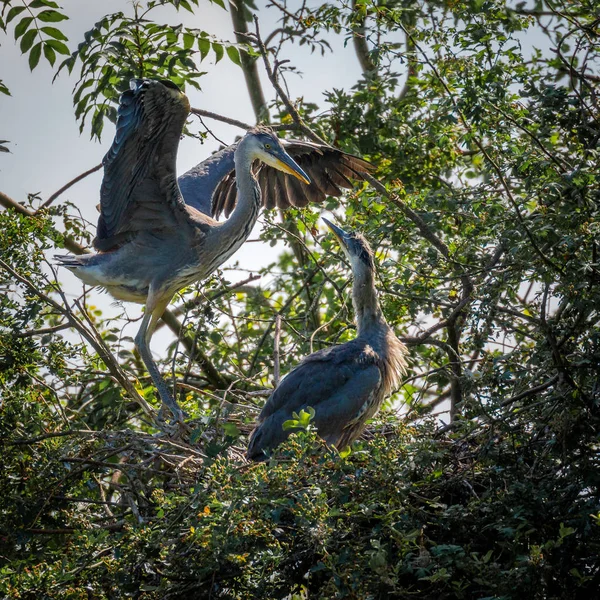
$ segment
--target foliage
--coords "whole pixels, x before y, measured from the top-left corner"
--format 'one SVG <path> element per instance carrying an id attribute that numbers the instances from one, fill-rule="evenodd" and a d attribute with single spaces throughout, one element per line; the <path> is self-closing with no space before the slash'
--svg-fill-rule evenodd
<path id="1" fill-rule="evenodd" d="M 76 117 L 80 122 L 80 131 L 84 129 L 87 115 L 92 113 L 91 134 L 100 138 L 105 116 L 115 123 L 118 97 L 128 86 L 131 77 L 145 77 L 169 79 L 185 90 L 186 84 L 200 90 L 197 79 L 206 73 L 198 71 L 197 62 L 203 61 L 212 50 L 218 63 L 227 49 L 227 54 L 236 64 L 240 65 L 239 52 L 235 45 L 224 44 L 205 31 L 185 27 L 181 24 L 168 27 L 151 21 L 152 11 L 165 3 L 149 2 L 145 10 L 140 10 L 136 3 L 133 7 L 135 13 L 131 16 L 121 12 L 105 16 L 85 33 L 84 40 L 72 54 L 61 65 L 56 74 L 65 68 L 71 73 L 76 65 L 80 63 L 79 78 L 74 89 L 73 99 Z M 190 3 L 179 1 L 174 4 L 193 13 Z"/>
<path id="2" fill-rule="evenodd" d="M 33 70 L 39 63 L 42 53 L 50 65 L 54 66 L 57 53 L 64 55 L 70 53 L 65 43 L 68 39 L 63 32 L 52 24 L 67 20 L 68 16 L 61 11 L 59 5 L 51 0 L 35 0 L 19 3 L 9 0 L 3 0 L 3 5 L 0 14 L 0 27 L 6 32 L 11 22 L 14 26 L 14 40 L 20 40 L 20 49 L 23 54 L 28 53 L 29 68 Z M 0 84 L 0 91 L 7 94 L 9 89 Z"/>
<path id="3" fill-rule="evenodd" d="M 0 390 L 4 468 L 0 477 L 1 594 L 8 597 L 105 598 L 249 598 L 591 598 L 600 585 L 600 509 L 598 465 L 600 346 L 599 182 L 598 27 L 593 4 L 584 0 L 559 9 L 552 1 L 513 6 L 491 0 L 374 2 L 368 0 L 281 10 L 280 27 L 266 37 L 270 60 L 283 58 L 291 45 L 328 52 L 328 35 L 344 35 L 355 47 L 364 74 L 351 90 L 328 90 L 322 107 L 295 102 L 296 114 L 278 97 L 270 109 L 296 135 L 307 126 L 342 149 L 366 156 L 376 166 L 379 185 L 359 185 L 340 202 L 329 198 L 323 208 L 336 211 L 349 229 L 362 229 L 376 250 L 379 290 L 386 318 L 411 348 L 411 372 L 387 408 L 347 456 L 324 447 L 310 426 L 310 412 L 299 413 L 287 425 L 297 430 L 266 464 L 246 465 L 241 456 L 255 416 L 270 388 L 276 354 L 284 374 L 309 352 L 354 337 L 347 270 L 334 240 L 319 234 L 316 208 L 264 214 L 263 241 L 286 240 L 286 250 L 262 271 L 259 285 L 232 282 L 226 270 L 182 294 L 175 314 L 185 316 L 181 333 L 163 358 L 163 371 L 175 373 L 181 402 L 192 416 L 189 433 L 178 439 L 157 431 L 126 388 L 124 373 L 137 379 L 136 390 L 149 402 L 156 403 L 149 379 L 122 328 L 127 313 L 110 320 L 84 297 L 66 298 L 45 254 L 72 241 L 89 242 L 89 236 L 66 203 L 35 212 L 36 198 L 27 205 L 28 214 L 0 212 Z M 141 13 L 108 15 L 89 32 L 62 74 L 81 69 L 73 92 L 78 119 L 92 115 L 92 132 L 98 134 L 128 76 L 147 74 L 194 86 L 200 75 L 196 59 L 227 54 L 236 63 L 237 46 L 200 32 L 153 21 L 154 1 Z M 26 12 L 11 13 L 19 3 L 5 2 L 1 26 L 18 28 Z M 202 10 L 199 1 L 160 2 L 190 11 Z M 274 353 L 276 315 L 283 319 L 278 353 Z M 40 25 L 33 19 L 21 27 L 20 39 Z M 37 17 L 52 3 L 28 3 Z M 443 428 L 435 417 L 439 410 L 453 421 Z"/>

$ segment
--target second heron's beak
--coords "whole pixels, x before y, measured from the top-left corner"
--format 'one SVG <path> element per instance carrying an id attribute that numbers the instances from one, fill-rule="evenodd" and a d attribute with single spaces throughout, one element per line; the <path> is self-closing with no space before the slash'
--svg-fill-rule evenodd
<path id="1" fill-rule="evenodd" d="M 342 249 L 348 252 L 348 246 L 347 241 L 349 236 L 344 230 L 327 220 L 326 218 L 322 217 L 322 219 L 332 231 L 340 243 Z"/>
<path id="2" fill-rule="evenodd" d="M 294 176 L 308 185 L 311 181 L 307 174 L 303 170 L 285 151 L 278 151 L 270 155 L 271 160 L 267 163 L 284 172 Z"/>

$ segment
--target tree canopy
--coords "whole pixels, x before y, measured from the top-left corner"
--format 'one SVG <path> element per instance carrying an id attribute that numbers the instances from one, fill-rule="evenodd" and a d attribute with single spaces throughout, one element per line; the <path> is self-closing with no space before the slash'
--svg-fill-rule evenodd
<path id="1" fill-rule="evenodd" d="M 118 98 L 132 77 L 168 78 L 188 91 L 202 86 L 203 61 L 231 61 L 242 69 L 257 122 L 270 123 L 284 136 L 320 140 L 368 159 L 377 170 L 342 199 L 328 199 L 323 206 L 264 213 L 263 242 L 285 239 L 286 247 L 268 266 L 240 281 L 230 281 L 225 270 L 182 292 L 163 320 L 176 336 L 161 355 L 162 371 L 177 382 L 178 401 L 191 416 L 189 432 L 176 438 L 160 431 L 142 406 L 159 404 L 144 366 L 123 329 L 127 314 L 108 318 L 86 295 L 68 296 L 50 257 L 58 250 L 83 253 L 94 232 L 62 194 L 12 199 L 0 190 L 0 440 L 4 459 L 0 480 L 0 596 L 11 598 L 480 598 L 593 598 L 600 587 L 600 193 L 598 144 L 600 139 L 600 20 L 595 2 L 460 0 L 358 0 L 311 4 L 272 0 L 265 4 L 279 16 L 272 32 L 260 26 L 265 9 L 247 0 L 225 7 L 232 19 L 230 40 L 185 25 L 185 14 L 201 12 L 207 0 L 153 0 L 133 3 L 93 24 L 81 39 L 68 40 L 60 25 L 70 15 L 53 0 L 2 0 L 0 28 L 21 46 L 24 70 L 45 61 L 73 83 L 74 118 L 91 137 L 112 136 Z M 242 456 L 253 421 L 273 386 L 274 370 L 285 374 L 309 352 L 352 339 L 355 334 L 348 285 L 349 269 L 317 220 L 322 209 L 334 211 L 345 228 L 363 231 L 375 250 L 379 294 L 387 320 L 410 349 L 410 373 L 352 451 L 340 454 L 322 444 L 308 422 L 265 463 L 248 465 Z M 320 105 L 289 96 L 286 80 L 297 76 L 293 58 L 303 52 L 322 53 L 324 70 L 337 68 L 330 42 L 337 35 L 353 46 L 362 74 L 351 89 L 327 89 Z M 212 119 L 234 122 L 236 117 L 193 109 L 185 134 L 205 138 Z M 0 81 L 0 92 L 10 95 L 10 83 Z"/>

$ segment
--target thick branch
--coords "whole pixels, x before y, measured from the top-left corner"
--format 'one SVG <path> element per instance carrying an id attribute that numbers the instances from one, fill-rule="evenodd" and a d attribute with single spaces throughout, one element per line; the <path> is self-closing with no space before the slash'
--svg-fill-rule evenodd
<path id="1" fill-rule="evenodd" d="M 250 98 L 257 122 L 269 123 L 269 113 L 258 71 L 256 59 L 241 51 L 240 56 L 241 64 Z M 237 42 L 241 44 L 246 42 L 246 37 L 248 33 L 247 23 L 244 17 L 244 11 L 243 0 L 237 0 L 237 5 L 231 2 L 229 4 L 230 11 L 235 35 Z"/>
<path id="2" fill-rule="evenodd" d="M 366 13 L 363 13 L 359 23 L 353 29 L 353 45 L 364 75 L 376 71 L 376 64 L 372 61 L 366 38 Z M 352 0 L 352 12 L 356 13 L 358 0 Z"/>

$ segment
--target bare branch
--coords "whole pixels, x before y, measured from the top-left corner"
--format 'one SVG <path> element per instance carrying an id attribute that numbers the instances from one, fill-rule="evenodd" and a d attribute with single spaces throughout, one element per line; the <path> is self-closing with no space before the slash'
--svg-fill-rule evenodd
<path id="1" fill-rule="evenodd" d="M 213 112 L 195 108 L 191 108 L 191 113 L 196 115 L 200 117 L 205 117 L 213 119 L 234 126 L 238 127 L 242 129 L 247 130 L 251 129 L 253 125 L 231 118 L 223 116 Z"/>
<path id="2" fill-rule="evenodd" d="M 51 205 L 54 200 L 71 187 L 83 179 L 101 169 L 103 165 L 101 163 L 79 175 L 66 184 L 53 194 L 41 205 L 39 210 L 47 207 Z"/>

